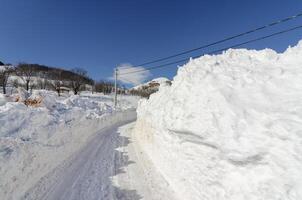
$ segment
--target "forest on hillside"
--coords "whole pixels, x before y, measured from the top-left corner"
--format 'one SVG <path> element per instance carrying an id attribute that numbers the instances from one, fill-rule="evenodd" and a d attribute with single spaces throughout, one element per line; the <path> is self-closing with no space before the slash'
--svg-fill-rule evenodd
<path id="1" fill-rule="evenodd" d="M 114 88 L 114 84 L 110 81 L 104 80 L 95 81 L 90 77 L 85 69 L 81 68 L 75 68 L 68 70 L 56 67 L 52 67 L 44 65 L 36 64 L 20 63 L 15 66 L 9 64 L 5 64 L 0 61 L 0 86 L 2 89 L 2 93 L 7 94 L 7 88 L 15 89 L 14 88 L 22 87 L 28 91 L 34 89 L 38 89 L 53 90 L 57 92 L 60 97 L 62 92 L 67 92 L 71 91 L 76 94 L 83 90 L 89 90 L 93 92 L 101 92 L 107 94 L 113 92 Z M 126 90 L 119 86 L 119 92 L 123 92 Z"/>

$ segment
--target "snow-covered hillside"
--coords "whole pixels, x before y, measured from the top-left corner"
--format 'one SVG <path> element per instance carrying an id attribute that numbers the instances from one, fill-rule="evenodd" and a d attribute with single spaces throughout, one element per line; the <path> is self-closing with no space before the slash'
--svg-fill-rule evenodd
<path id="1" fill-rule="evenodd" d="M 135 134 L 143 148 L 166 179 L 182 199 L 197 200 L 201 199 L 215 200 L 229 199 L 236 200 L 274 200 L 279 199 L 302 200 L 302 41 L 296 46 L 288 49 L 283 53 L 279 54 L 272 50 L 266 49 L 261 51 L 240 49 L 236 50 L 229 50 L 220 55 L 205 56 L 192 60 L 187 64 L 179 69 L 177 75 L 174 79 L 171 86 L 160 87 L 159 92 L 151 95 L 149 100 L 141 100 L 138 109 L 138 117 Z"/>
<path id="2" fill-rule="evenodd" d="M 0 93 L 0 199 L 19 199 L 32 186 L 44 176 L 77 151 L 98 131 L 111 125 L 117 122 L 121 122 L 135 117 L 133 110 L 136 106 L 138 98 L 129 96 L 121 96 L 118 110 L 113 109 L 113 97 L 99 94 L 94 94 L 82 92 L 81 96 L 70 95 L 72 96 L 58 97 L 56 93 L 42 90 L 37 90 L 32 93 L 30 99 L 42 99 L 41 105 L 37 107 L 28 107 L 20 102 L 14 102 L 14 96 L 7 97 Z"/>
<path id="3" fill-rule="evenodd" d="M 168 83 L 171 81 L 167 78 L 163 77 L 159 77 L 147 82 L 136 86 L 130 89 L 139 90 L 140 90 L 144 88 L 145 87 L 151 87 L 149 86 L 153 87 L 151 86 L 158 88 L 159 85 L 163 85 Z"/>
<path id="4" fill-rule="evenodd" d="M 160 77 L 161 78 L 157 78 L 143 84 L 138 85 L 134 87 L 127 91 L 129 94 L 143 97 L 147 98 L 152 94 L 158 91 L 158 90 L 160 86 L 171 85 L 171 81 L 170 80 L 166 78 Z"/>

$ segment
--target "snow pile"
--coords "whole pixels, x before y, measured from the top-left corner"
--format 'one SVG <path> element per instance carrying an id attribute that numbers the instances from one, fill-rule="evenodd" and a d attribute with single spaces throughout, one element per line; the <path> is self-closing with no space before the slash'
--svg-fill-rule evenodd
<path id="1" fill-rule="evenodd" d="M 0 93 L 0 106 L 1 106 L 5 105 L 7 100 L 6 99 L 5 95 L 4 95 Z"/>
<path id="2" fill-rule="evenodd" d="M 279 54 L 269 49 L 259 51 L 242 49 L 236 50 L 229 50 L 220 55 L 211 56 L 207 55 L 191 61 L 179 70 L 170 87 L 163 87 L 148 100 L 141 101 L 138 108 L 138 119 L 135 133 L 142 147 L 164 176 L 182 199 L 217 199 L 248 200 L 261 199 L 269 200 L 284 199 L 298 200 L 302 199 L 302 41 L 296 46 L 288 49 L 283 53 Z"/>
<path id="3" fill-rule="evenodd" d="M 0 192 L 0 199 L 19 199 L 35 184 L 44 176 L 86 144 L 93 135 L 101 129 L 105 128 L 115 123 L 130 120 L 135 118 L 135 114 L 134 110 L 136 106 L 134 103 L 135 99 L 131 96 L 128 101 L 126 96 L 122 98 L 120 103 L 124 107 L 120 107 L 116 112 L 113 108 L 113 97 L 97 94 L 76 96 L 60 97 L 54 92 L 40 90 L 35 91 L 31 94 L 24 94 L 29 99 L 35 99 L 39 98 L 43 99 L 41 105 L 37 107 L 26 106 L 24 103 L 18 102 L 7 101 L 3 95 L 0 96 Z"/>

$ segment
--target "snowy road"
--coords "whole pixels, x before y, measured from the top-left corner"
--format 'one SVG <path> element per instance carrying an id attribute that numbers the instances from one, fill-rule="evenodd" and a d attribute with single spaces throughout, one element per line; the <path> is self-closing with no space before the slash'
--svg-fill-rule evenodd
<path id="1" fill-rule="evenodd" d="M 112 127 L 105 130 L 101 130 L 86 146 L 70 159 L 59 166 L 53 172 L 42 178 L 38 184 L 28 191 L 24 199 L 26 199 L 71 200 L 83 199 L 88 200 L 93 199 L 112 200 L 119 199 L 124 200 L 153 199 L 175 199 L 168 185 L 148 160 L 146 156 L 140 150 L 134 139 L 130 136 L 134 123 L 121 126 Z"/>

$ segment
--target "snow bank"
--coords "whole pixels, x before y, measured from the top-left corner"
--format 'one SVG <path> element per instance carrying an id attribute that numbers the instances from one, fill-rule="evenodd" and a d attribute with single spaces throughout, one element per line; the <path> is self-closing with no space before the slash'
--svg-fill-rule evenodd
<path id="1" fill-rule="evenodd" d="M 0 106 L 2 106 L 6 104 L 6 99 L 5 95 L 4 95 L 0 93 Z"/>
<path id="2" fill-rule="evenodd" d="M 296 46 L 288 49 L 281 55 L 269 49 L 259 51 L 241 49 L 235 50 L 231 49 L 220 55 L 205 56 L 192 60 L 184 66 L 179 68 L 177 75 L 170 86 L 163 87 L 148 100 L 141 101 L 138 108 L 138 118 L 135 133 L 143 148 L 167 180 L 182 199 L 217 199 L 248 200 L 261 199 L 284 199 L 298 200 L 302 199 L 302 41 Z"/>
<path id="3" fill-rule="evenodd" d="M 34 91 L 28 98 L 34 99 L 43 97 L 42 104 L 38 107 L 28 107 L 22 103 L 4 101 L 4 96 L 0 95 L 0 195 L 0 199 L 18 199 L 25 194 L 27 190 L 39 181 L 39 179 L 45 175 L 85 145 L 94 134 L 100 130 L 116 123 L 135 119 L 135 101 L 134 97 L 123 97 L 120 103 L 124 106 L 115 111 L 113 108 L 113 98 L 109 96 L 95 94 L 90 96 L 89 94 L 78 96 L 60 97 L 54 92 L 42 91 Z"/>

